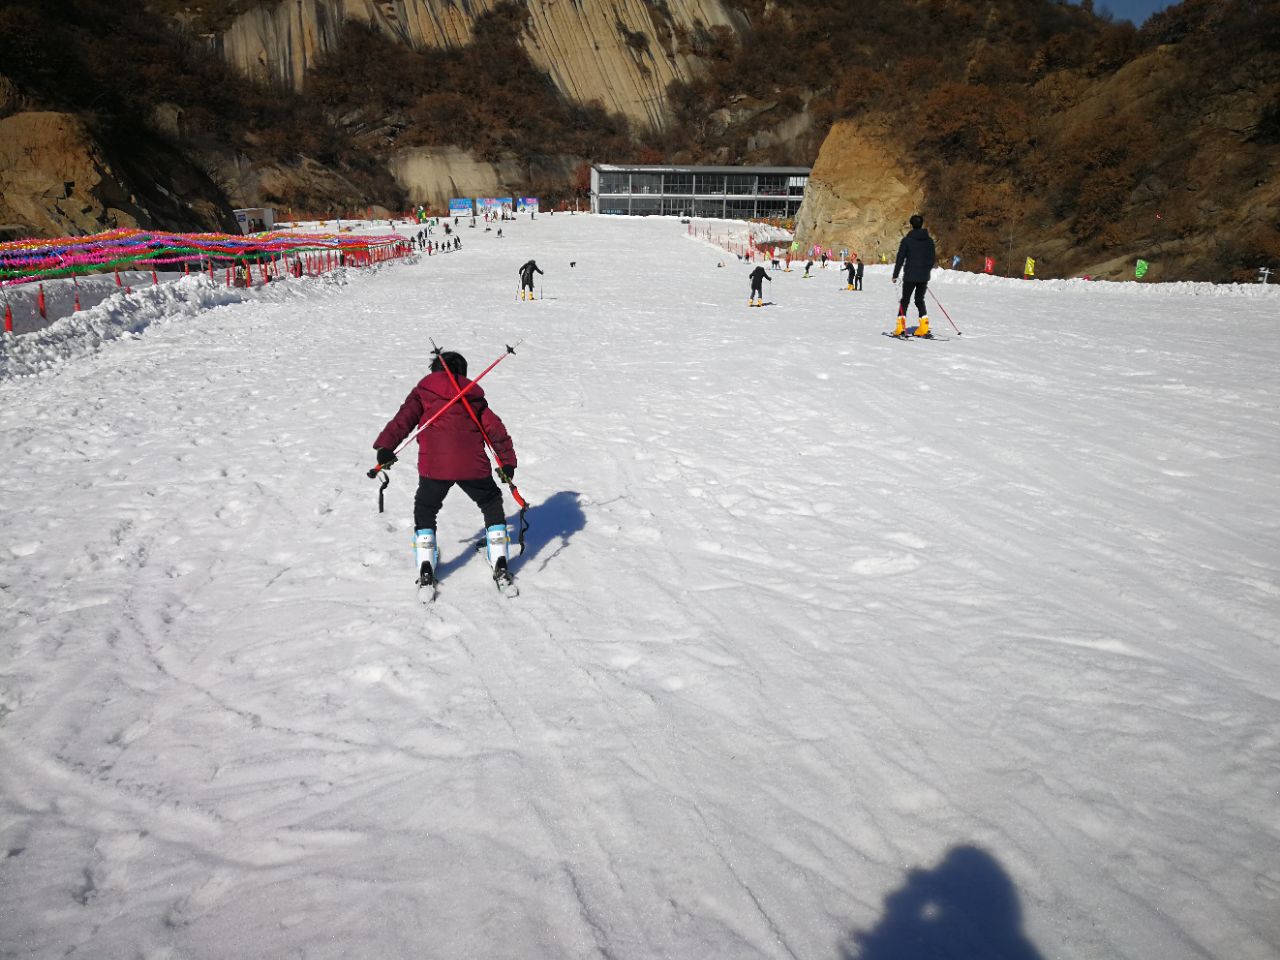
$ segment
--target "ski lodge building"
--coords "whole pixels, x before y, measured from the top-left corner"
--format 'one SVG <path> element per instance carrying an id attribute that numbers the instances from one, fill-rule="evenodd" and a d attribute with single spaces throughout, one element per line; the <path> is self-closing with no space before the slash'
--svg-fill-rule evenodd
<path id="1" fill-rule="evenodd" d="M 799 209 L 810 172 L 807 167 L 681 166 L 594 164 L 591 173 L 591 210 L 595 214 L 660 215 L 737 219 L 794 218 Z"/>

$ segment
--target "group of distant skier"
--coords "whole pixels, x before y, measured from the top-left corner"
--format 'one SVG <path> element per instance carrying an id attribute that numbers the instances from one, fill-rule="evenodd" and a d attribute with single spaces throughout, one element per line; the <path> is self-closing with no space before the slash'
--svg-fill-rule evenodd
<path id="1" fill-rule="evenodd" d="M 409 243 L 418 250 L 424 252 L 429 256 L 438 253 L 461 250 L 461 237 L 454 236 L 451 240 L 447 239 L 442 241 L 430 239 L 430 229 L 426 228 L 409 238 Z"/>
<path id="2" fill-rule="evenodd" d="M 895 328 L 891 335 L 900 338 L 909 336 L 906 325 L 906 313 L 913 298 L 920 318 L 913 332 L 914 337 L 932 338 L 924 297 L 936 259 L 935 242 L 923 225 L 923 215 L 915 214 L 909 220 L 911 230 L 900 240 L 891 281 L 896 284 L 901 276 L 903 284 Z M 862 291 L 865 265 L 860 256 L 845 259 L 843 266 L 847 273 L 847 291 Z M 748 303 L 752 307 L 763 306 L 763 282 L 772 280 L 763 266 L 756 266 L 749 275 L 751 286 Z M 805 264 L 803 278 L 809 278 L 815 260 L 809 259 Z M 821 266 L 826 267 L 829 257 L 825 251 L 820 254 Z M 771 257 L 771 266 L 777 270 L 779 262 L 776 257 Z M 787 258 L 789 270 L 790 254 Z"/>

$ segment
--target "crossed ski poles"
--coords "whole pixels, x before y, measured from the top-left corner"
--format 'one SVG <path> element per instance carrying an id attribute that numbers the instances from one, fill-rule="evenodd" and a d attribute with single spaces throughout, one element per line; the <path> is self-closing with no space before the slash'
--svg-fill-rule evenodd
<path id="1" fill-rule="evenodd" d="M 432 338 L 433 354 L 440 359 L 440 364 L 448 376 L 455 389 L 459 391 L 457 396 L 480 432 L 486 446 L 493 454 L 495 462 L 502 466 L 495 448 L 490 438 L 473 408 L 465 397 L 454 373 L 447 364 L 441 349 Z M 525 545 L 525 534 L 529 526 L 526 517 L 528 505 L 511 478 L 504 470 L 498 475 L 508 486 L 514 499 L 518 505 L 521 523 L 518 542 L 522 555 Z"/>
<path id="2" fill-rule="evenodd" d="M 457 393 L 438 411 L 408 434 L 393 452 L 397 457 L 414 438 L 438 419 L 455 403 L 462 399 L 465 404 L 464 395 L 509 355 L 515 354 L 515 347 L 507 345 L 506 351 L 502 354 L 464 387 L 459 387 L 456 380 L 453 380 Z M 384 494 L 390 482 L 388 470 L 392 464 L 378 464 L 367 472 L 369 479 L 375 479 L 381 474 L 382 481 L 379 491 L 379 513 L 384 512 Z M 524 339 L 520 339 L 515 346 L 520 346 Z M 512 484 L 513 495 L 518 496 Z M 523 528 L 521 539 L 523 548 Z M 451 379 L 453 371 L 449 371 Z M 522 507 L 525 503 L 520 499 Z M 522 523 L 524 522 L 522 509 Z"/>

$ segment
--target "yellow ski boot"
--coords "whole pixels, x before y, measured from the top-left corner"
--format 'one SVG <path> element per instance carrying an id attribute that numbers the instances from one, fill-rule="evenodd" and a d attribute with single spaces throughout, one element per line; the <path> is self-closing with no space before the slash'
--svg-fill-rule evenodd
<path id="1" fill-rule="evenodd" d="M 930 337 L 932 336 L 929 329 L 929 321 L 927 316 L 923 316 L 919 318 L 918 325 L 915 331 L 915 336 L 920 337 Z"/>
<path id="2" fill-rule="evenodd" d="M 852 284 L 848 284 L 846 288 L 848 291 L 852 291 L 854 288 Z"/>
<path id="3" fill-rule="evenodd" d="M 896 337 L 902 337 L 906 335 L 905 316 L 899 315 L 897 318 L 897 323 L 892 335 Z"/>

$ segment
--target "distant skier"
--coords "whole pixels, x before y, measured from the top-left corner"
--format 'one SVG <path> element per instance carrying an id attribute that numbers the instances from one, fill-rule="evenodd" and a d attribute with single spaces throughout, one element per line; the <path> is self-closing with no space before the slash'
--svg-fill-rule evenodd
<path id="1" fill-rule="evenodd" d="M 810 271 L 813 265 L 813 260 L 811 259 L 806 262 L 804 272 L 802 278 L 810 278 Z"/>
<path id="2" fill-rule="evenodd" d="M 543 273 L 537 265 L 535 260 L 531 259 L 521 266 L 518 271 L 521 279 L 521 285 L 520 296 L 521 300 L 534 300 L 534 286 L 533 275 L 535 272 L 541 275 Z"/>
<path id="3" fill-rule="evenodd" d="M 864 268 L 864 264 L 859 256 L 856 261 L 855 286 L 855 291 L 861 291 L 863 288 Z"/>
<path id="4" fill-rule="evenodd" d="M 419 483 L 414 502 L 415 549 L 420 587 L 430 589 L 423 599 L 433 598 L 438 566 L 436 519 L 446 495 L 455 482 L 481 510 L 486 528 L 486 549 L 495 583 L 504 593 L 515 594 L 507 562 L 507 532 L 502 492 L 490 473 L 484 438 L 486 433 L 500 461 L 495 473 L 506 483 L 513 477 L 517 462 L 513 443 L 501 419 L 489 407 L 482 388 L 476 385 L 467 390 L 463 397 L 484 430 L 477 427 L 462 400 L 452 404 L 433 425 L 417 434 Z M 431 372 L 412 389 L 394 417 L 387 424 L 374 442 L 379 466 L 386 467 L 396 462 L 395 448 L 420 424 L 444 408 L 460 390 L 468 386 L 466 359 L 461 354 L 447 350 L 433 358 Z"/>
<path id="5" fill-rule="evenodd" d="M 855 289 L 856 273 L 856 266 L 853 260 L 845 260 L 843 267 L 847 273 L 847 290 L 851 291 Z"/>
<path id="6" fill-rule="evenodd" d="M 910 217 L 911 230 L 901 240 L 896 257 L 892 280 L 896 283 L 901 272 L 903 280 L 903 289 L 896 325 L 893 336 L 906 336 L 905 314 L 913 293 L 920 321 L 914 333 L 918 338 L 931 336 L 924 297 L 936 258 L 935 241 L 923 227 L 924 218 L 917 213 Z"/>
<path id="7" fill-rule="evenodd" d="M 771 283 L 771 278 L 763 267 L 757 266 L 751 273 L 749 277 L 751 281 L 751 292 L 748 304 L 750 306 L 758 307 L 763 305 L 762 296 L 762 285 L 763 281 L 767 280 Z"/>

